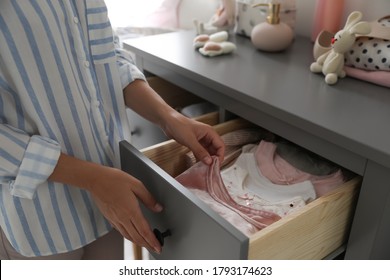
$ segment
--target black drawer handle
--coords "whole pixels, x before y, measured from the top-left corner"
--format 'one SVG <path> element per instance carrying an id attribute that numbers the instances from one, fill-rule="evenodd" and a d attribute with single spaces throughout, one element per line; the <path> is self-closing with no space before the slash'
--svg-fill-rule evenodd
<path id="1" fill-rule="evenodd" d="M 131 132 L 131 135 L 137 135 L 141 133 L 141 131 L 137 126 L 135 129 L 131 130 L 130 134 Z"/>
<path id="2" fill-rule="evenodd" d="M 172 235 L 170 230 L 169 229 L 162 233 L 162 232 L 157 229 L 154 229 L 153 231 L 158 241 L 159 241 L 162 247 L 164 244 L 164 238 Z"/>

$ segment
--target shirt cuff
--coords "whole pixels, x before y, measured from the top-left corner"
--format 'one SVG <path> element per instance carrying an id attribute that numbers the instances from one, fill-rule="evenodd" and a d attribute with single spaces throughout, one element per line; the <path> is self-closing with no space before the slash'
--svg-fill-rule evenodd
<path id="1" fill-rule="evenodd" d="M 123 89 L 132 82 L 137 79 L 140 79 L 146 81 L 146 79 L 144 75 L 136 65 L 134 61 L 134 59 L 131 53 L 123 49 L 119 48 L 116 49 L 117 59 L 117 64 L 119 69 L 120 77 L 121 84 Z"/>
<path id="2" fill-rule="evenodd" d="M 29 142 L 16 177 L 14 181 L 10 183 L 10 193 L 17 197 L 32 199 L 34 196 L 39 185 L 45 182 L 52 173 L 58 161 L 61 151 L 61 149 L 58 143 L 48 138 L 39 136 L 32 136 Z"/>
<path id="3" fill-rule="evenodd" d="M 122 88 L 123 89 L 132 82 L 137 79 L 140 79 L 146 81 L 146 79 L 144 75 L 135 65 L 129 64 L 124 64 L 120 66 L 120 77 Z"/>

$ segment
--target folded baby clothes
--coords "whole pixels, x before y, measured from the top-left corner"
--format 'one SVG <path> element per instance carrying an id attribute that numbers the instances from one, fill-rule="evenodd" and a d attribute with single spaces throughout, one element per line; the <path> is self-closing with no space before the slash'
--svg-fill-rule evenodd
<path id="1" fill-rule="evenodd" d="M 371 83 L 386 87 L 390 87 L 390 71 L 369 71 L 352 67 L 346 66 L 345 65 L 344 69 L 347 75 L 354 78 L 364 80 Z"/>
<path id="2" fill-rule="evenodd" d="M 337 171 L 339 168 L 337 165 L 303 148 L 288 141 L 283 139 L 273 142 L 276 146 L 276 153 L 293 166 L 300 170 L 313 175 L 318 175 L 318 176 L 331 174 Z"/>
<path id="3" fill-rule="evenodd" d="M 202 162 L 197 162 L 175 179 L 185 186 L 224 218 L 248 236 L 303 207 L 308 203 L 334 189 L 344 182 L 343 173 L 328 162 L 323 163 L 317 162 L 317 171 L 323 175 L 314 175 L 296 168 L 280 156 L 277 152 L 277 144 L 263 140 L 258 144 L 248 144 L 243 146 L 239 155 L 228 167 L 222 169 L 217 157 L 213 155 L 213 161 L 211 165 L 207 165 Z M 295 161 L 294 156 L 299 156 L 303 149 L 293 149 L 282 145 L 281 150 L 290 160 Z M 234 146 L 242 140 L 236 140 L 234 135 L 228 135 L 226 142 Z M 310 156 L 297 164 L 304 166 L 310 164 L 314 158 Z"/>
<path id="4" fill-rule="evenodd" d="M 332 174 L 320 176 L 311 174 L 303 171 L 293 166 L 279 155 L 276 152 L 277 146 L 273 143 L 265 141 L 261 141 L 256 150 L 255 155 L 257 164 L 261 173 L 272 182 L 276 184 L 288 185 L 306 181 L 312 182 L 318 197 L 322 196 L 336 188 L 346 181 L 345 180 L 342 171 L 339 169 Z"/>
<path id="5" fill-rule="evenodd" d="M 287 215 L 306 205 L 307 202 L 316 198 L 314 187 L 310 181 L 303 182 L 287 186 L 274 184 L 262 175 L 257 167 L 252 147 L 256 147 L 256 145 L 248 145 L 243 147 L 243 152 L 232 165 L 221 171 L 219 161 L 217 157 L 213 157 L 213 162 L 211 166 L 206 165 L 202 162 L 198 162 L 180 175 L 176 177 L 177 181 L 188 188 L 224 218 L 246 234 L 250 235 L 254 229 L 259 230 L 273 223 L 282 217 Z M 255 227 L 254 228 L 246 224 L 247 223 Z"/>
<path id="6" fill-rule="evenodd" d="M 256 162 L 254 153 L 247 153 L 243 152 L 237 159 L 234 164 L 221 171 L 221 177 L 232 198 L 238 203 L 242 200 L 247 200 L 245 204 L 255 207 L 260 204 L 262 208 L 277 214 L 283 217 L 296 209 L 305 205 L 316 198 L 316 193 L 313 185 L 309 180 L 301 182 L 287 185 L 282 185 L 273 183 L 264 176 L 260 171 Z"/>
<path id="7" fill-rule="evenodd" d="M 216 156 L 213 156 L 213 161 L 211 165 L 207 165 L 202 162 L 198 162 L 190 168 L 175 178 L 178 182 L 190 189 L 197 189 L 207 191 L 214 200 L 240 215 L 245 220 L 253 225 L 258 229 L 261 229 L 280 219 L 280 216 L 271 212 L 256 209 L 236 203 L 229 194 L 225 187 L 220 175 L 219 160 Z"/>

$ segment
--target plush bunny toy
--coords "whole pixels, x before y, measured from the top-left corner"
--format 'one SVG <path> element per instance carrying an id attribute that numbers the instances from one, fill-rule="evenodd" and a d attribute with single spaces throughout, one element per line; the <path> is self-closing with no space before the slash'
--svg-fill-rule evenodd
<path id="1" fill-rule="evenodd" d="M 315 73 L 319 73 L 322 72 L 325 76 L 325 80 L 327 84 L 332 85 L 337 82 L 338 78 L 342 78 L 347 75 L 343 69 L 344 65 L 344 54 L 352 47 L 354 43 L 356 38 L 356 34 L 362 34 L 362 35 L 370 33 L 371 29 L 369 22 L 359 22 L 362 18 L 362 13 L 355 11 L 350 14 L 347 20 L 345 27 L 341 30 L 337 32 L 332 40 L 332 48 L 327 52 L 317 58 L 316 62 L 312 63 L 310 67 L 310 70 Z"/>

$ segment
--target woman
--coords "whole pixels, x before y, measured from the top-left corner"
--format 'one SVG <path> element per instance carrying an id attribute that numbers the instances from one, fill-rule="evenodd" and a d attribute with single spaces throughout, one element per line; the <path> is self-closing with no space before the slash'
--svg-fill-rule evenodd
<path id="1" fill-rule="evenodd" d="M 224 147 L 223 142 L 211 127 L 184 117 L 167 105 L 147 83 L 144 76 L 134 65 L 129 54 L 115 47 L 106 7 L 103 0 L 43 1 L 4 0 L 0 2 L 0 152 L 1 237 L 5 246 L 0 246 L 0 259 L 23 259 L 27 258 L 60 259 L 123 259 L 123 241 L 122 236 L 141 246 L 157 252 L 161 252 L 161 247 L 140 210 L 138 200 L 154 211 L 162 211 L 162 207 L 151 195 L 140 181 L 119 169 L 119 141 L 131 138 L 125 110 L 126 105 L 147 119 L 159 125 L 165 133 L 191 149 L 199 160 L 210 163 L 210 155 L 216 155 L 223 159 Z"/>

